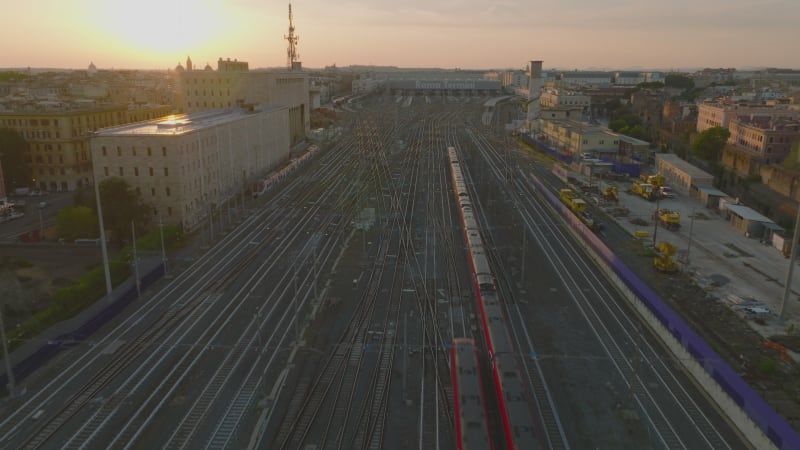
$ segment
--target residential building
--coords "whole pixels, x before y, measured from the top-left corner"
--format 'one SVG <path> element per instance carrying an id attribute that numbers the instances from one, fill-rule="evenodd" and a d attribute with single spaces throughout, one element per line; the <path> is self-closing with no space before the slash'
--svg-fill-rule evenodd
<path id="1" fill-rule="evenodd" d="M 99 130 L 92 135 L 90 142 L 94 165 L 94 178 L 98 182 L 110 177 L 121 177 L 142 196 L 143 201 L 153 207 L 153 214 L 167 224 L 181 225 L 186 232 L 197 229 L 209 213 L 228 204 L 234 196 L 288 158 L 290 153 L 289 108 L 285 106 L 262 106 L 257 107 L 222 109 L 176 116 Z"/>
<path id="2" fill-rule="evenodd" d="M 754 104 L 748 103 L 737 103 L 712 101 L 702 103 L 698 105 L 697 131 L 701 132 L 709 128 L 716 127 L 723 127 L 728 128 L 731 119 L 741 116 L 751 115 L 755 116 L 757 115 L 775 117 L 789 117 L 796 118 L 800 117 L 800 111 L 794 110 L 786 105 L 765 106 L 763 103 Z"/>
<path id="3" fill-rule="evenodd" d="M 570 90 L 550 88 L 547 88 L 542 91 L 540 99 L 540 103 L 543 108 L 550 107 L 563 107 L 578 108 L 584 111 L 588 111 L 591 105 L 591 100 L 589 96 Z"/>
<path id="4" fill-rule="evenodd" d="M 247 62 L 219 58 L 216 71 L 207 64 L 203 70 L 196 70 L 189 57 L 185 68 L 179 65 L 175 70 L 179 94 L 178 100 L 182 111 L 188 113 L 233 107 L 244 104 L 263 104 L 288 106 L 290 119 L 289 128 L 292 144 L 302 141 L 310 130 L 310 99 L 309 74 L 301 70 L 254 71 L 249 69 Z"/>
<path id="5" fill-rule="evenodd" d="M 6 127 L 19 132 L 28 143 L 26 161 L 30 166 L 32 177 L 28 185 L 42 190 L 57 191 L 71 191 L 92 184 L 91 157 L 88 141 L 90 133 L 106 127 L 152 119 L 170 114 L 173 108 L 169 105 L 143 106 L 105 105 L 94 101 L 82 100 L 60 101 L 55 100 L 36 102 L 13 111 L 0 111 L 0 127 Z"/>
<path id="6" fill-rule="evenodd" d="M 620 147 L 620 136 L 603 127 L 590 125 L 576 120 L 542 120 L 542 131 L 545 142 L 555 148 L 561 153 L 571 154 L 575 160 L 587 156 L 598 156 L 604 154 L 610 154 L 616 156 Z"/>

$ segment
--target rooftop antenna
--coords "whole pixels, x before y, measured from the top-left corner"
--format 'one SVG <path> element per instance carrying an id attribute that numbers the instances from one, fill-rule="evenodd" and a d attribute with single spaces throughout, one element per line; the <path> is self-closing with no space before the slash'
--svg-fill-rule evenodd
<path id="1" fill-rule="evenodd" d="M 293 17 L 292 12 L 291 3 L 289 3 L 289 27 L 288 34 L 283 37 L 288 41 L 287 56 L 287 66 L 289 70 L 293 69 L 295 62 L 298 62 L 299 56 L 297 49 L 298 41 L 299 37 L 295 35 L 295 29 L 293 23 Z"/>

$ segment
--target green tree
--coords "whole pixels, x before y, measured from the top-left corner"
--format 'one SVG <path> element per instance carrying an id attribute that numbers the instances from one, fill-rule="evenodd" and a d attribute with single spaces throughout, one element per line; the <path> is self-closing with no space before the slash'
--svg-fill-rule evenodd
<path id="1" fill-rule="evenodd" d="M 21 187 L 29 187 L 31 180 L 31 174 L 29 166 L 25 160 L 25 153 L 28 147 L 28 144 L 19 132 L 9 128 L 2 128 L 0 131 L 0 159 L 4 176 L 6 192 L 11 192 L 15 189 Z"/>
<path id="2" fill-rule="evenodd" d="M 624 128 L 627 128 L 628 126 L 627 122 L 623 119 L 616 119 L 609 122 L 609 127 L 612 131 L 616 132 Z"/>
<path id="3" fill-rule="evenodd" d="M 150 214 L 150 207 L 142 202 L 141 197 L 123 178 L 112 177 L 103 180 L 99 186 L 100 196 L 103 215 L 104 227 L 112 232 L 112 240 L 118 244 L 131 237 L 131 223 L 134 222 L 137 229 L 144 233 L 149 222 Z"/>
<path id="4" fill-rule="evenodd" d="M 701 132 L 692 144 L 692 148 L 693 154 L 700 158 L 710 161 L 719 161 L 722 151 L 730 135 L 730 131 L 724 127 L 712 127 Z"/>
<path id="5" fill-rule="evenodd" d="M 688 91 L 694 88 L 694 81 L 690 78 L 684 75 L 676 74 L 668 74 L 665 77 L 664 85 L 668 87 L 674 87 L 682 89 Z"/>
<path id="6" fill-rule="evenodd" d="M 68 241 L 72 241 L 81 238 L 95 238 L 99 236 L 97 218 L 95 213 L 91 208 L 84 206 L 63 208 L 58 212 L 56 227 L 58 236 Z"/>

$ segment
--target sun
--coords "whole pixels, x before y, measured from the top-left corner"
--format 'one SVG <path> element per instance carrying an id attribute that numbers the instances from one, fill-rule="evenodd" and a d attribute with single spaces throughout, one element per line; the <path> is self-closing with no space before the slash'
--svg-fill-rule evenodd
<path id="1" fill-rule="evenodd" d="M 141 0 L 123 2 L 111 0 L 98 4 L 97 15 L 110 39 L 134 49 L 158 54 L 171 55 L 202 46 L 222 35 L 224 31 L 224 12 L 219 1 L 205 0 Z"/>

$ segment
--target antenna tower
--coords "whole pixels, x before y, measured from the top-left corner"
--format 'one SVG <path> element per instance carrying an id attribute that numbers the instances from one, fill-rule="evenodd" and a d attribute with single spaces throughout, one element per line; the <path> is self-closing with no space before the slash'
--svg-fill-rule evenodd
<path id="1" fill-rule="evenodd" d="M 299 37 L 295 33 L 295 28 L 293 24 L 293 18 L 291 4 L 290 2 L 289 7 L 289 27 L 288 34 L 283 37 L 288 41 L 287 56 L 287 66 L 289 70 L 292 70 L 294 66 L 294 63 L 298 61 L 299 57 L 297 50 L 298 41 Z"/>

